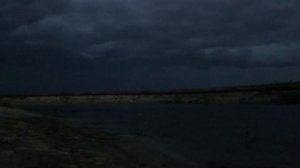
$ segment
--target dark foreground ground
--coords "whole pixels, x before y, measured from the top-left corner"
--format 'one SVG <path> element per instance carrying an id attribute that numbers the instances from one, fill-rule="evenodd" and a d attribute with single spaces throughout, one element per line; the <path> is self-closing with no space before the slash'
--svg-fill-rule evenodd
<path id="1" fill-rule="evenodd" d="M 93 107 L 89 106 L 77 107 L 47 107 L 30 109 L 33 113 L 26 111 L 0 107 L 0 167 L 11 168 L 62 168 L 66 167 L 79 168 L 134 168 L 143 167 L 158 168 L 162 167 L 173 168 L 256 168 L 298 168 L 300 164 L 300 130 L 298 110 L 300 106 L 278 106 L 274 105 L 266 106 L 222 106 L 160 105 L 155 106 L 118 106 L 109 107 L 105 106 Z"/>
<path id="2" fill-rule="evenodd" d="M 128 137 L 118 137 L 109 135 L 99 131 L 91 130 L 82 130 L 71 126 L 55 119 L 19 110 L 3 108 L 0 108 L 0 163 L 1 167 L 10 168 L 97 168 L 127 168 L 150 167 L 194 167 L 190 165 L 175 160 L 156 152 L 146 148 L 136 139 Z"/>

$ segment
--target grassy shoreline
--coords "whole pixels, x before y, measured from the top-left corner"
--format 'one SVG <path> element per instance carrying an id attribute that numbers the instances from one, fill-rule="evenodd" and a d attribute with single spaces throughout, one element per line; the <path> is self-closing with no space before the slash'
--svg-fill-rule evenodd
<path id="1" fill-rule="evenodd" d="M 167 92 L 129 92 L 105 93 L 69 94 L 47 95 L 5 96 L 0 97 L 0 104 L 5 106 L 34 105 L 47 105 L 82 104 L 86 105 L 101 104 L 300 104 L 300 82 L 288 82 L 290 83 L 285 83 L 262 85 L 231 87 L 196 90 L 182 90 Z"/>

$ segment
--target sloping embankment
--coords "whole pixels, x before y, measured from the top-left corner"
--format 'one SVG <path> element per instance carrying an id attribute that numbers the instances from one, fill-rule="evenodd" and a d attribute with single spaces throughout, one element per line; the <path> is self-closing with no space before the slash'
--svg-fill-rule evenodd
<path id="1" fill-rule="evenodd" d="M 142 143 L 135 139 L 128 138 L 109 135 L 98 130 L 83 130 L 79 128 L 71 126 L 63 122 L 56 119 L 20 110 L 4 108 L 0 107 L 0 163 L 1 167 L 10 168 L 31 168 L 35 167 L 48 168 L 96 168 L 100 167 L 105 168 L 124 168 L 147 167 L 167 168 L 190 167 L 190 166 L 175 160 L 156 151 L 145 148 Z"/>

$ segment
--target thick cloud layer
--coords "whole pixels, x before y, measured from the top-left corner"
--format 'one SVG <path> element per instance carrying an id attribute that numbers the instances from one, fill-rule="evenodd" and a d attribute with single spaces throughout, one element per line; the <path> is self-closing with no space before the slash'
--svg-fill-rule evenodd
<path id="1" fill-rule="evenodd" d="M 296 0 L 234 0 L 230 1 L 216 0 L 88 0 L 62 0 L 58 1 L 42 0 L 17 0 L 7 1 L 1 0 L 0 11 L 0 93 L 36 92 L 85 91 L 139 89 L 165 89 L 197 87 L 206 87 L 214 85 L 223 85 L 257 83 L 300 79 L 300 54 L 300 24 L 298 20 L 300 16 L 300 1 Z"/>

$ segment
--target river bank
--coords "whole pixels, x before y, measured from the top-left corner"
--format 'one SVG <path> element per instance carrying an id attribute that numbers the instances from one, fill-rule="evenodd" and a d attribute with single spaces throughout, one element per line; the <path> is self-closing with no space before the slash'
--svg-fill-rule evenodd
<path id="1" fill-rule="evenodd" d="M 256 168 L 299 167 L 299 132 L 300 128 L 298 120 L 299 116 L 299 105 L 173 105 L 122 105 L 116 106 L 112 105 L 102 106 L 32 107 L 27 111 L 8 108 L 0 108 L 0 164 L 6 168 L 60 167 L 91 168 L 95 167 L 124 168 L 160 167 L 197 168 L 201 167 L 208 168 L 219 168 L 223 167 L 234 168 Z"/>
<path id="2" fill-rule="evenodd" d="M 175 160 L 158 152 L 147 149 L 136 139 L 128 137 L 118 137 L 107 134 L 98 130 L 86 130 L 73 127 L 62 121 L 49 117 L 21 110 L 5 108 L 0 107 L 0 165 L 7 168 L 30 168 L 34 167 L 53 168 L 86 168 L 101 167 L 118 168 L 122 167 L 126 168 L 147 167 L 190 167 L 190 166 Z"/>

